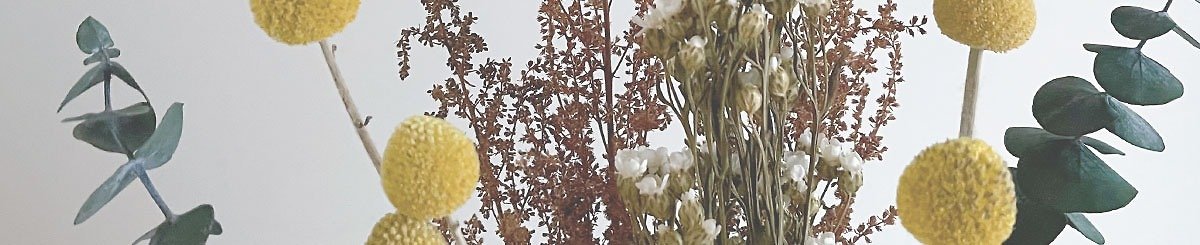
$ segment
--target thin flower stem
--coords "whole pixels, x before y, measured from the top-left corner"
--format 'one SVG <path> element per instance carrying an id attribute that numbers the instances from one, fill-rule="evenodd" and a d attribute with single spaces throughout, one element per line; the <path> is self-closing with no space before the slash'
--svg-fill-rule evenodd
<path id="1" fill-rule="evenodd" d="M 377 173 L 380 171 L 381 157 L 373 141 L 365 127 L 364 121 L 355 104 L 349 94 L 349 90 L 345 84 L 342 76 L 335 59 L 333 50 L 327 40 L 321 40 L 319 44 L 341 99 L 355 129 Z"/>
<path id="2" fill-rule="evenodd" d="M 973 137 L 976 106 L 978 98 L 978 89 L 980 77 L 980 73 L 983 51 L 982 49 L 971 47 L 969 54 L 968 63 L 960 123 L 959 137 Z"/>

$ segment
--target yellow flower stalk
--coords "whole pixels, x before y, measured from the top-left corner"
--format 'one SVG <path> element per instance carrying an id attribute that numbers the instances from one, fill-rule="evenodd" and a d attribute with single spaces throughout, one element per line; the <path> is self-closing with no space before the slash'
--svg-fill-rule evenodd
<path id="1" fill-rule="evenodd" d="M 366 243 L 368 245 L 445 245 L 447 243 L 439 231 L 435 229 L 429 221 L 415 219 L 392 213 L 389 213 L 380 219 L 374 227 Z"/>
<path id="2" fill-rule="evenodd" d="M 935 20 L 943 34 L 954 40 L 970 47 L 997 52 L 1004 52 L 1017 48 L 1025 43 L 1030 37 L 1036 25 L 1036 13 L 1033 0 L 935 0 L 933 5 Z"/>
<path id="3" fill-rule="evenodd" d="M 901 223 L 916 239 L 925 244 L 1002 244 L 1011 233 L 1016 217 L 1015 189 L 1006 165 L 995 151 L 982 140 L 964 137 L 936 144 L 923 150 L 904 171 L 901 176 L 897 193 L 897 208 Z"/>
<path id="4" fill-rule="evenodd" d="M 383 187 L 390 201 L 396 208 L 397 213 L 419 219 L 427 220 L 448 215 L 458 208 L 470 197 L 479 178 L 479 162 L 473 142 L 462 132 L 445 120 L 429 116 L 419 115 L 408 118 L 396 128 L 386 147 L 381 168 L 381 179 Z"/>
<path id="5" fill-rule="evenodd" d="M 251 0 L 250 5 L 257 24 L 267 35 L 279 42 L 290 45 L 301 45 L 323 40 L 343 30 L 347 24 L 354 20 L 360 4 L 360 0 Z"/>

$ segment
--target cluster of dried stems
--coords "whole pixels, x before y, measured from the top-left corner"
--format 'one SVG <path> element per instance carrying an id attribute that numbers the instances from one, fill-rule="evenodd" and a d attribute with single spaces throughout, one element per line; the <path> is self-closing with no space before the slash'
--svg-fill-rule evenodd
<path id="1" fill-rule="evenodd" d="M 482 233 L 494 232 L 507 244 L 527 244 L 537 240 L 551 244 L 644 243 L 633 236 L 639 230 L 650 229 L 634 222 L 617 192 L 614 156 L 617 150 L 648 145 L 647 134 L 663 130 L 679 118 L 659 91 L 669 82 L 665 62 L 642 49 L 641 28 L 626 19 L 613 19 L 611 1 L 543 1 L 537 11 L 542 40 L 535 46 L 540 53 L 515 75 L 510 58 L 476 61 L 474 56 L 489 49 L 483 37 L 471 28 L 480 19 L 462 8 L 456 0 L 421 0 L 427 14 L 423 25 L 404 29 L 397 45 L 401 79 L 408 78 L 412 44 L 445 49 L 450 75 L 427 92 L 441 105 L 432 115 L 445 118 L 451 114 L 467 120 L 478 142 L 481 176 L 478 192 L 483 205 L 458 232 L 443 227 L 443 233 L 464 232 L 469 243 L 483 244 Z M 891 0 L 870 11 L 855 8 L 852 0 L 834 0 L 829 13 L 815 26 L 789 21 L 780 26 L 786 29 L 808 28 L 812 30 L 773 37 L 783 46 L 808 47 L 814 51 L 801 53 L 805 59 L 819 60 L 825 90 L 820 91 L 827 100 L 828 109 L 819 111 L 801 95 L 784 117 L 783 142 L 794 143 L 802 131 L 814 126 L 837 141 L 854 142 L 855 150 L 866 160 L 879 160 L 886 149 L 878 130 L 895 118 L 897 84 L 903 82 L 900 37 L 923 32 L 924 18 L 900 18 L 892 16 L 898 5 Z M 822 207 L 826 215 L 819 217 L 813 231 L 836 233 L 840 243 L 871 241 L 867 236 L 896 220 L 893 207 L 857 226 L 849 224 L 854 196 L 833 192 L 840 201 Z M 651 0 L 633 0 L 639 17 L 652 7 Z M 737 219 L 722 219 L 722 227 L 739 227 Z M 873 86 L 885 90 L 871 94 Z M 883 64 L 876 59 L 886 53 Z"/>

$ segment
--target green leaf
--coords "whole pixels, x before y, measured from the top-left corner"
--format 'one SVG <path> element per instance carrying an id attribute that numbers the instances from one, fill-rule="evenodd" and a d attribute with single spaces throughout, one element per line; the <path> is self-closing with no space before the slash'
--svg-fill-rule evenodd
<path id="1" fill-rule="evenodd" d="M 115 58 L 119 57 L 121 53 L 119 49 L 115 48 L 107 48 L 104 53 L 98 52 L 92 54 L 87 57 L 83 62 L 85 66 L 94 63 L 104 61 L 106 56 L 105 55 L 109 58 Z"/>
<path id="2" fill-rule="evenodd" d="M 161 166 L 170 160 L 177 148 L 182 133 L 183 115 L 183 104 L 176 102 L 168 109 L 158 127 L 146 142 L 133 154 L 136 159 L 143 160 L 147 170 L 153 169 Z"/>
<path id="3" fill-rule="evenodd" d="M 128 85 L 136 90 L 148 101 L 148 97 L 141 87 L 139 86 L 129 72 L 120 64 L 114 61 L 110 61 L 110 72 Z"/>
<path id="4" fill-rule="evenodd" d="M 1182 96 L 1184 92 L 1183 84 L 1166 68 L 1156 61 L 1144 55 L 1139 49 L 1101 45 L 1085 44 L 1085 48 L 1097 54 L 1094 63 L 1093 71 L 1099 85 L 1105 89 L 1107 93 L 1123 102 L 1138 105 L 1158 105 L 1165 104 Z"/>
<path id="5" fill-rule="evenodd" d="M 1111 13 L 1110 19 L 1113 26 L 1121 35 L 1131 39 L 1140 40 L 1148 40 L 1162 35 L 1170 31 L 1176 27 L 1176 23 L 1165 13 L 1139 7 L 1131 6 L 1122 6 L 1114 9 Z"/>
<path id="6" fill-rule="evenodd" d="M 94 66 L 82 75 L 78 81 L 73 86 L 65 97 L 57 111 L 61 112 L 63 107 L 72 100 L 91 88 L 103 81 L 107 73 L 108 65 L 104 63 L 100 63 L 99 65 Z"/>
<path id="7" fill-rule="evenodd" d="M 1105 244 L 1105 240 L 1103 236 L 1089 220 L 1083 214 L 1079 213 L 1067 213 L 1063 215 L 1065 216 L 1070 226 L 1078 231 L 1082 234 L 1087 238 L 1097 244 Z"/>
<path id="8" fill-rule="evenodd" d="M 1197 48 L 1200 48 L 1200 41 L 1198 41 L 1192 36 L 1180 27 L 1176 26 L 1173 30 L 1178 35 L 1193 46 Z"/>
<path id="9" fill-rule="evenodd" d="M 153 109 L 144 101 L 125 108 L 107 113 L 99 113 L 68 118 L 63 121 L 83 119 L 74 129 L 73 134 L 75 138 L 88 143 L 104 151 L 119 153 L 132 153 L 132 150 L 142 146 L 151 136 L 155 130 L 154 126 L 156 119 Z M 119 144 L 114 139 L 113 124 L 118 125 L 116 134 L 121 139 Z"/>
<path id="10" fill-rule="evenodd" d="M 1103 154 L 1110 154 L 1125 155 L 1125 153 L 1106 143 L 1096 139 L 1090 137 L 1084 136 L 1079 140 L 1083 143 L 1091 147 L 1097 151 Z"/>
<path id="11" fill-rule="evenodd" d="M 1107 212 L 1124 207 L 1136 196 L 1137 190 L 1080 142 L 1069 140 L 1057 140 L 1044 143 L 1018 161 L 1017 186 L 1029 200 L 1046 206 L 1060 213 L 1076 212 L 1093 213 Z"/>
<path id="12" fill-rule="evenodd" d="M 99 186 L 88 198 L 84 203 L 78 212 L 74 220 L 75 225 L 81 224 L 97 212 L 110 201 L 136 178 L 132 171 L 134 165 L 127 163 L 120 166 L 115 173 Z"/>
<path id="13" fill-rule="evenodd" d="M 1026 127 L 1011 127 L 1006 130 L 1004 137 L 1004 144 L 1009 153 L 1019 158 L 1043 144 L 1047 142 L 1061 140 L 1077 140 L 1073 137 L 1056 135 L 1048 132 L 1040 128 Z M 1124 155 L 1124 153 L 1106 143 L 1090 137 L 1082 136 L 1078 140 L 1104 154 L 1117 154 Z"/>
<path id="14" fill-rule="evenodd" d="M 1113 99 L 1109 99 L 1109 113 L 1113 114 L 1116 118 L 1110 125 L 1106 126 L 1107 130 L 1129 143 L 1144 149 L 1159 152 L 1165 151 L 1165 144 L 1162 138 L 1151 125 L 1136 113 L 1123 104 Z"/>
<path id="15" fill-rule="evenodd" d="M 1016 219 L 1012 233 L 1003 244 L 1020 245 L 1043 244 L 1049 244 L 1057 238 L 1067 224 L 1067 221 L 1061 213 L 1029 201 L 1023 196 L 1020 188 L 1016 188 L 1017 196 L 1017 212 Z M 1015 177 L 1019 169 L 1009 167 L 1010 171 L 1014 177 L 1014 182 L 1018 182 Z"/>
<path id="16" fill-rule="evenodd" d="M 92 54 L 102 49 L 114 46 L 114 44 L 106 27 L 94 18 L 89 16 L 80 24 L 77 30 L 76 40 L 78 46 L 81 51 L 87 54 Z"/>
<path id="17" fill-rule="evenodd" d="M 1068 136 L 1078 136 L 1088 134 L 1103 128 L 1114 119 L 1107 111 L 1106 96 L 1095 88 L 1090 82 L 1078 77 L 1068 76 L 1052 80 L 1044 84 L 1036 93 L 1034 97 L 1032 109 L 1034 117 L 1045 130 L 1057 135 Z"/>
<path id="18" fill-rule="evenodd" d="M 174 219 L 165 221 L 152 230 L 153 234 L 149 244 L 154 245 L 201 245 L 206 244 L 207 240 L 210 235 L 218 235 L 222 232 L 219 224 L 214 218 L 214 211 L 211 205 L 203 204 L 181 215 L 176 216 Z"/>

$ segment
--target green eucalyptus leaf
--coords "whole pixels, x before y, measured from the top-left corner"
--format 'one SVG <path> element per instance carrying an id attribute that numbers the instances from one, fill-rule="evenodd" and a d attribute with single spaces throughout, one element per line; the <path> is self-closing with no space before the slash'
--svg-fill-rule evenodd
<path id="1" fill-rule="evenodd" d="M 170 160 L 177 148 L 182 133 L 183 117 L 183 104 L 176 102 L 168 109 L 159 125 L 150 138 L 133 154 L 134 158 L 143 160 L 147 170 L 153 169 L 161 166 Z"/>
<path id="2" fill-rule="evenodd" d="M 144 101 L 125 108 L 107 113 L 99 113 L 70 118 L 63 121 L 83 119 L 73 130 L 73 136 L 77 139 L 88 143 L 101 150 L 116 153 L 132 153 L 132 150 L 142 146 L 151 136 L 155 131 L 155 115 L 153 109 Z M 115 123 L 117 131 L 116 135 L 121 139 L 119 145 L 114 138 L 113 126 Z"/>
<path id="3" fill-rule="evenodd" d="M 89 16 L 78 26 L 76 37 L 77 45 L 81 51 L 87 54 L 92 54 L 102 49 L 114 46 L 114 44 L 106 27 L 94 18 Z"/>
<path id="4" fill-rule="evenodd" d="M 1070 226 L 1078 231 L 1087 238 L 1097 244 L 1105 244 L 1105 240 L 1103 236 L 1093 224 L 1088 220 L 1084 214 L 1078 213 L 1067 213 L 1063 215 L 1065 216 Z"/>
<path id="5" fill-rule="evenodd" d="M 94 53 L 88 56 L 83 62 L 84 66 L 99 62 L 104 61 L 106 57 L 110 59 L 119 57 L 121 53 L 119 49 L 115 48 L 106 48 L 104 53 L 98 52 Z"/>
<path id="6" fill-rule="evenodd" d="M 1075 140 L 1074 137 L 1055 135 L 1040 128 L 1026 127 L 1011 127 L 1006 130 L 1004 137 L 1004 144 L 1009 153 L 1019 158 L 1024 157 L 1026 153 L 1034 150 L 1043 143 L 1060 140 Z M 1117 154 L 1124 155 L 1124 153 L 1106 143 L 1090 137 L 1082 136 L 1078 140 L 1104 154 Z"/>
<path id="7" fill-rule="evenodd" d="M 1020 188 L 1016 188 L 1017 195 L 1017 214 L 1012 233 L 1003 244 L 1010 245 L 1020 245 L 1049 244 L 1057 238 L 1067 224 L 1067 221 L 1061 213 L 1029 201 L 1025 199 L 1021 192 Z M 1016 176 L 1019 169 L 1010 167 L 1009 169 L 1014 177 L 1014 182 L 1017 182 Z"/>
<path id="8" fill-rule="evenodd" d="M 1200 48 L 1200 41 L 1198 41 L 1192 36 L 1180 27 L 1176 26 L 1173 30 L 1174 32 L 1182 38 L 1193 46 L 1197 48 Z"/>
<path id="9" fill-rule="evenodd" d="M 1085 136 L 1079 139 L 1084 144 L 1089 146 L 1094 149 L 1098 152 L 1102 154 L 1110 154 L 1125 155 L 1125 153 L 1118 149 L 1100 140 Z"/>
<path id="10" fill-rule="evenodd" d="M 148 97 L 141 87 L 139 86 L 129 72 L 119 63 L 114 61 L 109 61 L 110 67 L 110 72 L 128 85 L 136 90 L 148 101 Z"/>
<path id="11" fill-rule="evenodd" d="M 1101 45 L 1084 45 L 1087 49 L 1097 53 L 1094 63 L 1093 71 L 1099 85 L 1105 89 L 1107 93 L 1123 102 L 1138 105 L 1158 105 L 1165 104 L 1182 96 L 1184 92 L 1183 84 L 1164 66 L 1143 54 L 1139 49 Z"/>
<path id="12" fill-rule="evenodd" d="M 137 177 L 133 174 L 134 164 L 127 163 L 122 165 L 92 193 L 84 203 L 78 212 L 73 223 L 77 225 L 82 223 L 92 216 L 109 202 Z"/>
<path id="13" fill-rule="evenodd" d="M 99 65 L 94 66 L 82 75 L 78 81 L 73 86 L 65 97 L 57 111 L 61 111 L 63 107 L 72 100 L 80 95 L 92 87 L 104 81 L 106 74 L 107 76 L 108 65 L 104 63 L 100 63 Z"/>
<path id="14" fill-rule="evenodd" d="M 1094 132 L 1103 128 L 1114 119 L 1108 112 L 1104 94 L 1099 91 L 1088 81 L 1078 77 L 1068 76 L 1052 80 L 1044 84 L 1035 94 L 1032 108 L 1033 114 L 1038 123 L 1047 131 L 1057 135 L 1068 136 L 1079 136 Z"/>
<path id="15" fill-rule="evenodd" d="M 1057 140 L 1044 143 L 1018 161 L 1017 186 L 1030 201 L 1044 205 L 1060 213 L 1076 212 L 1093 213 L 1107 212 L 1124 207 L 1136 196 L 1137 190 L 1080 142 L 1071 140 Z"/>
<path id="16" fill-rule="evenodd" d="M 1122 6 L 1114 9 L 1111 13 L 1110 20 L 1115 29 L 1123 36 L 1131 39 L 1140 40 L 1148 40 L 1162 35 L 1170 31 L 1176 27 L 1176 23 L 1165 13 L 1139 7 L 1131 6 Z"/>
<path id="17" fill-rule="evenodd" d="M 1123 104 L 1111 98 L 1109 100 L 1109 113 L 1113 114 L 1116 118 L 1111 124 L 1106 127 L 1107 130 L 1129 143 L 1144 149 L 1159 152 L 1165 151 L 1165 144 L 1162 138 L 1152 126 L 1135 112 Z"/>
<path id="18" fill-rule="evenodd" d="M 154 245 L 205 245 L 210 235 L 219 235 L 221 232 L 220 225 L 216 221 L 214 217 L 214 211 L 211 205 L 203 204 L 181 215 L 176 216 L 174 219 L 165 221 L 153 230 L 153 234 L 150 240 L 149 244 Z"/>

